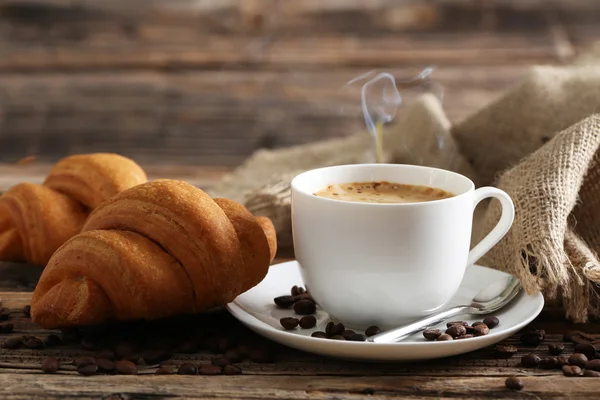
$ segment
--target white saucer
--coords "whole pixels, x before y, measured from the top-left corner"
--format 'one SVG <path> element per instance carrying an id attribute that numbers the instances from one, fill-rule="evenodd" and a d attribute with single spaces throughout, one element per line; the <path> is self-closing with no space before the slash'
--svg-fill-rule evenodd
<path id="1" fill-rule="evenodd" d="M 463 340 L 434 342 L 426 341 L 420 333 L 411 336 L 398 343 L 386 344 L 330 340 L 310 337 L 311 333 L 317 330 L 324 331 L 329 318 L 327 313 L 319 308 L 316 314 L 317 326 L 313 329 L 297 329 L 290 331 L 284 330 L 279 323 L 280 318 L 294 315 L 292 310 L 279 309 L 272 303 L 275 297 L 287 294 L 293 285 L 303 285 L 298 263 L 293 261 L 271 266 L 268 274 L 260 284 L 240 296 L 226 306 L 232 315 L 258 334 L 281 344 L 304 351 L 327 356 L 347 359 L 369 361 L 410 361 L 440 358 L 470 352 L 497 343 L 518 331 L 534 319 L 542 310 L 544 303 L 543 296 L 539 293 L 531 296 L 521 293 L 515 298 L 511 304 L 495 314 L 501 322 L 488 335 Z M 479 266 L 468 268 L 458 293 L 447 306 L 468 303 L 481 288 L 494 281 L 507 277 L 506 273 Z M 466 314 L 452 319 L 473 322 L 483 318 Z M 439 329 L 445 329 L 445 324 L 440 324 Z"/>

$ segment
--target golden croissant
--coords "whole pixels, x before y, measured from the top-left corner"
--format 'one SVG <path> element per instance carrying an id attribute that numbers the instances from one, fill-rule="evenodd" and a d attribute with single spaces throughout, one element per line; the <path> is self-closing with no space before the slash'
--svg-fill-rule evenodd
<path id="1" fill-rule="evenodd" d="M 146 175 L 140 166 L 130 159 L 116 154 L 104 153 L 96 153 L 70 156 L 62 159 L 52 168 L 43 185 L 28 183 L 16 184 L 0 197 L 0 261 L 27 261 L 33 264 L 44 266 L 56 249 L 70 238 L 79 233 L 90 211 L 109 198 L 126 189 L 147 181 Z"/>
<path id="2" fill-rule="evenodd" d="M 161 179 L 126 190 L 100 205 L 88 218 L 81 233 L 69 240 L 55 252 L 43 272 L 33 295 L 31 313 L 33 321 L 45 328 L 94 325 L 116 320 L 148 320 L 198 312 L 226 304 L 242 293 L 259 283 L 265 276 L 277 250 L 274 226 L 268 218 L 254 216 L 242 205 L 227 199 L 214 199 L 201 190 L 185 182 Z"/>

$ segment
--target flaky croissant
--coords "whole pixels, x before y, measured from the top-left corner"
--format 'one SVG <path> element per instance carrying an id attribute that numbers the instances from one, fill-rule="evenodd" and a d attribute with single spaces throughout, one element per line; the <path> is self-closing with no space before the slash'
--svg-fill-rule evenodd
<path id="1" fill-rule="evenodd" d="M 81 233 L 69 240 L 55 252 L 44 271 L 34 292 L 31 307 L 31 317 L 40 327 L 51 328 L 99 324 L 115 320 L 148 320 L 198 312 L 228 303 L 238 295 L 258 284 L 265 276 L 276 251 L 275 230 L 270 220 L 263 217 L 255 217 L 242 205 L 227 199 L 214 199 L 201 190 L 185 182 L 170 180 L 156 180 L 124 191 L 102 204 L 89 216 Z"/>
<path id="2" fill-rule="evenodd" d="M 14 186 L 0 197 L 0 261 L 28 261 L 33 264 L 44 266 L 56 249 L 70 238 L 79 233 L 90 211 L 107 199 L 124 190 L 147 181 L 146 175 L 140 166 L 130 159 L 116 154 L 102 153 L 74 155 L 62 159 L 53 167 L 43 185 L 28 183 L 22 183 Z"/>

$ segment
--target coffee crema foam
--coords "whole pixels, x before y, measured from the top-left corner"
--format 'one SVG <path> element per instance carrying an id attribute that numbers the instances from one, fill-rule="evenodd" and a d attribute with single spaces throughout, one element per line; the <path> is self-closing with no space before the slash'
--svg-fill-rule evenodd
<path id="1" fill-rule="evenodd" d="M 441 189 L 424 186 L 406 184 L 392 183 L 385 181 L 377 182 L 358 182 L 335 184 L 330 185 L 314 193 L 315 196 L 339 200 L 355 202 L 380 203 L 414 203 L 425 202 L 444 199 L 453 197 L 456 195 Z"/>

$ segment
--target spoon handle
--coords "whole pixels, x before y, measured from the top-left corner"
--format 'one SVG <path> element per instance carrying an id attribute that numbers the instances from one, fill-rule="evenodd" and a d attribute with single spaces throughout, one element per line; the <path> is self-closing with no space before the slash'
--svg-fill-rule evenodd
<path id="1" fill-rule="evenodd" d="M 471 308 L 470 306 L 464 305 L 462 306 L 457 306 L 441 312 L 413 322 L 407 325 L 380 333 L 371 337 L 367 338 L 367 342 L 382 343 L 393 343 L 406 336 L 428 328 L 454 316 L 458 315 Z"/>

